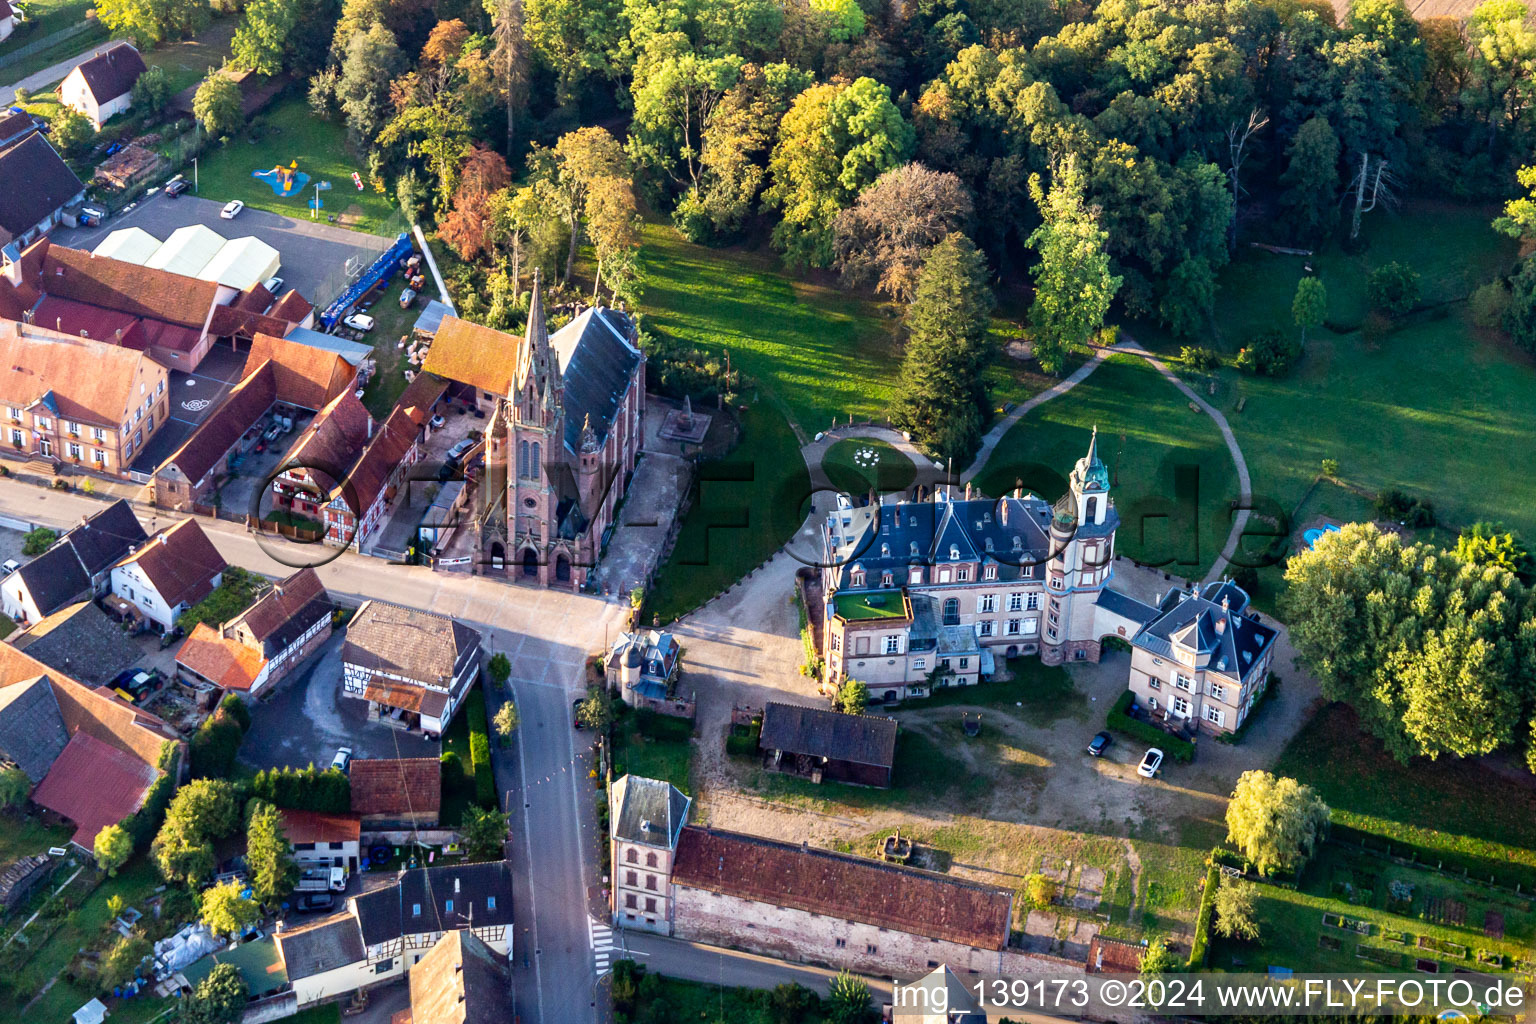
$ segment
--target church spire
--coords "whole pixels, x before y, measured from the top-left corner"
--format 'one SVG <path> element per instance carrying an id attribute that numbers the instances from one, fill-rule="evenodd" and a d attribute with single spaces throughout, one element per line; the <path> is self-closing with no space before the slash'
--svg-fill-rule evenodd
<path id="1" fill-rule="evenodd" d="M 536 387 L 542 392 L 547 388 L 554 370 L 542 297 L 541 278 L 536 267 L 533 272 L 533 280 L 522 355 L 519 367 L 518 385 L 520 389 L 527 387 L 530 377 L 534 378 Z"/>

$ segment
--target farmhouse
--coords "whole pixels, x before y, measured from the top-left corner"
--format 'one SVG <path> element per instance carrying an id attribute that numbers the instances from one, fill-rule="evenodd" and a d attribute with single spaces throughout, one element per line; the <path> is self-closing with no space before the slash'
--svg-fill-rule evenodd
<path id="1" fill-rule="evenodd" d="M 127 502 L 121 499 L 84 520 L 55 543 L 45 554 L 23 566 L 0 581 L 0 602 L 6 615 L 20 623 L 35 623 L 84 597 L 99 597 L 109 590 L 111 568 L 133 548 L 147 541 L 147 536 Z"/>
<path id="2" fill-rule="evenodd" d="M 27 125 L 21 134 L 0 144 L 0 180 L 26 183 L 25 187 L 9 188 L 0 195 L 0 245 L 24 247 L 60 222 L 64 209 L 82 201 L 85 194 L 85 186 L 63 160 L 45 136 L 32 130 L 33 123 L 30 115 L 24 115 Z M 11 115 L 1 121 L 7 131 L 15 132 L 18 126 Z"/>
<path id="3" fill-rule="evenodd" d="M 409 729 L 419 729 L 430 736 L 440 736 L 480 671 L 481 633 L 449 617 L 370 599 L 361 606 L 348 627 L 343 648 L 343 694 L 368 701 L 369 716 Z"/>
<path id="4" fill-rule="evenodd" d="M 889 788 L 894 762 L 898 726 L 895 719 L 881 716 L 846 714 L 821 708 L 770 702 L 764 708 L 759 746 L 764 755 L 764 765 L 771 770 L 804 776 L 815 782 L 834 781 Z"/>
<path id="5" fill-rule="evenodd" d="M 623 311 L 596 307 L 584 311 L 552 336 L 547 332 L 540 280 L 534 277 L 526 337 L 518 338 L 450 316 L 442 317 L 423 367 L 457 385 L 456 391 L 491 415 L 485 432 L 486 468 L 475 521 L 483 562 L 495 570 L 508 564 L 515 577 L 575 590 L 586 582 L 638 457 L 641 441 L 640 418 L 644 405 L 644 356 L 639 347 L 634 321 Z"/>
<path id="6" fill-rule="evenodd" d="M 317 574 L 307 566 L 269 588 L 247 609 L 221 626 L 200 623 L 177 654 L 176 665 L 181 677 L 257 697 L 286 676 L 331 636 L 333 605 Z"/>
<path id="7" fill-rule="evenodd" d="M 300 1007 L 400 976 L 422 963 L 445 936 L 462 929 L 501 959 L 509 956 L 512 946 L 512 882 L 510 865 L 504 861 L 450 865 L 401 870 L 393 882 L 348 899 L 345 911 L 304 927 L 276 932 L 275 939 Z M 426 965 L 429 974 L 437 974 L 432 964 Z"/>
<path id="8" fill-rule="evenodd" d="M 282 830 L 292 846 L 293 859 L 301 868 L 322 867 L 343 867 L 350 876 L 358 871 L 360 858 L 360 818 L 354 814 L 334 814 L 307 810 L 281 809 Z"/>
<path id="9" fill-rule="evenodd" d="M 138 50 L 130 44 L 120 43 L 102 52 L 98 52 L 72 69 L 57 88 L 60 103 L 83 114 L 98 132 L 107 120 L 131 107 L 131 89 L 147 68 Z"/>
<path id="10" fill-rule="evenodd" d="M 194 519 L 187 519 L 159 531 L 112 568 L 112 593 L 134 604 L 149 622 L 162 632 L 171 630 L 181 613 L 208 596 L 220 583 L 227 565 Z"/>

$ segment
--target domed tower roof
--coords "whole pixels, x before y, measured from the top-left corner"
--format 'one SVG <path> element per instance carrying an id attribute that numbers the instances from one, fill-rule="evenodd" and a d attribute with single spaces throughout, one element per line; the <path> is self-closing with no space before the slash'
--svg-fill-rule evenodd
<path id="1" fill-rule="evenodd" d="M 1097 454 L 1097 429 L 1095 425 L 1087 454 L 1077 462 L 1072 474 L 1073 490 L 1089 492 L 1094 491 L 1108 491 L 1110 484 L 1108 469 Z"/>

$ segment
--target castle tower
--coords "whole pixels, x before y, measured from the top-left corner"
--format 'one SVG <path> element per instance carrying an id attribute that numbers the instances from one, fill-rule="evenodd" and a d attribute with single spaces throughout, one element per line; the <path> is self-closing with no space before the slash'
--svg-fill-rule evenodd
<path id="1" fill-rule="evenodd" d="M 1068 491 L 1056 502 L 1050 532 L 1052 555 L 1044 567 L 1047 596 L 1047 623 L 1043 632 L 1042 659 L 1045 664 L 1058 664 L 1065 660 L 1099 660 L 1098 638 L 1094 633 L 1095 603 L 1110 575 L 1118 517 L 1111 502 L 1109 471 L 1097 452 L 1097 430 L 1095 426 L 1086 455 L 1078 460 L 1069 478 Z"/>
<path id="2" fill-rule="evenodd" d="M 557 354 L 551 349 L 543 305 L 541 279 L 535 269 L 525 334 L 519 343 L 516 375 L 507 401 L 511 412 L 508 434 L 508 505 L 509 553 L 517 576 L 536 576 L 541 583 L 548 583 L 552 570 L 547 554 L 557 529 L 557 494 L 551 468 L 564 461 L 563 427 L 563 383 Z"/>

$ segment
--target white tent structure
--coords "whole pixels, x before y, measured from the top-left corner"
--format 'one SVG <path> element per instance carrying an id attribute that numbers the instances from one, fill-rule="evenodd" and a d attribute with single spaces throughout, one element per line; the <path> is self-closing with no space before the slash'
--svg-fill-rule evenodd
<path id="1" fill-rule="evenodd" d="M 253 236 L 245 236 L 226 242 L 194 276 L 241 290 L 262 282 L 276 275 L 280 265 L 280 254 L 275 248 Z"/>
<path id="2" fill-rule="evenodd" d="M 174 230 L 163 244 L 143 265 L 150 268 L 163 270 L 194 278 L 226 244 L 226 240 L 216 232 L 204 225 L 190 225 Z"/>
<path id="3" fill-rule="evenodd" d="M 163 246 L 160 240 L 139 226 L 113 230 L 93 251 L 93 255 L 105 257 L 142 266 Z"/>

